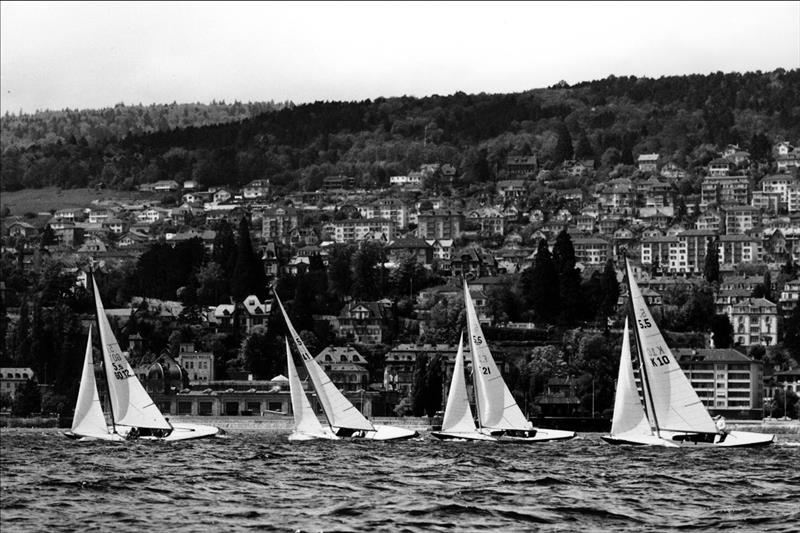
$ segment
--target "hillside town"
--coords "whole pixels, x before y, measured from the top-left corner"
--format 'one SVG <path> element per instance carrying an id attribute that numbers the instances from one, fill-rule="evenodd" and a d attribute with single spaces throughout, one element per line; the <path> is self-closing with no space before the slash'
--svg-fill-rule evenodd
<path id="1" fill-rule="evenodd" d="M 561 336 L 569 329 L 596 334 L 615 347 L 626 311 L 623 277 L 625 257 L 631 260 L 644 295 L 665 329 L 679 331 L 675 354 L 707 408 L 734 418 L 797 417 L 800 370 L 797 353 L 800 246 L 800 148 L 783 141 L 773 144 L 771 161 L 756 161 L 739 145 L 724 145 L 703 169 L 683 169 L 658 153 L 638 153 L 632 165 L 619 165 L 607 180 L 594 180 L 598 161 L 572 159 L 550 169 L 539 164 L 536 154 L 508 156 L 497 169 L 498 180 L 467 195 L 450 186 L 463 170 L 450 164 L 428 163 L 405 175 L 389 176 L 385 187 L 356 190 L 352 176 L 326 176 L 320 189 L 285 194 L 264 177 L 240 187 L 206 187 L 194 180 L 163 180 L 139 186 L 138 201 L 88 199 L 84 207 L 3 217 L 3 262 L 23 275 L 40 275 L 57 264 L 56 278 L 69 280 L 68 292 L 87 288 L 90 268 L 100 282 L 134 266 L 154 246 L 176 249 L 187 243 L 199 243 L 206 258 L 215 257 L 223 229 L 229 235 L 244 224 L 266 284 L 239 296 L 188 298 L 184 286 L 171 298 L 111 295 L 116 307 L 106 310 L 120 329 L 124 351 L 164 413 L 200 415 L 261 415 L 289 411 L 288 382 L 280 367 L 253 360 L 248 342 L 275 327 L 272 289 L 292 278 L 295 313 L 303 313 L 298 279 L 320 269 L 332 276 L 336 246 L 380 250 L 374 268 L 395 288 L 383 294 L 341 293 L 341 307 L 307 317 L 306 328 L 317 359 L 336 384 L 368 417 L 441 411 L 455 359 L 461 279 L 467 280 L 480 320 L 497 341 L 495 351 L 529 416 L 607 416 L 613 394 L 613 371 L 600 390 L 601 371 L 574 373 L 574 360 L 589 341 L 580 341 L 572 354 Z M 604 312 L 576 312 L 564 319 L 541 320 L 542 314 L 515 310 L 540 253 L 561 257 L 559 241 L 574 249 L 574 263 L 584 295 L 595 285 L 602 294 L 583 306 L 611 298 Z M 14 292 L 8 276 L 0 287 L 8 321 L 3 330 L 8 354 L 32 328 L 26 304 Z M 29 379 L 37 380 L 44 395 L 54 377 L 31 357 L 31 366 L 0 367 L 0 388 L 6 408 Z M 681 315 L 705 289 L 715 318 L 706 328 Z M 128 335 L 128 325 L 144 312 L 163 329 L 162 345 L 148 344 L 141 328 Z M 560 349 L 569 369 L 544 368 L 548 349 Z M 440 364 L 440 375 L 421 378 L 420 362 Z M 419 400 L 421 384 L 436 389 L 431 400 Z M 225 334 L 232 339 L 224 349 L 207 340 Z M 600 282 L 609 271 L 614 288 Z"/>

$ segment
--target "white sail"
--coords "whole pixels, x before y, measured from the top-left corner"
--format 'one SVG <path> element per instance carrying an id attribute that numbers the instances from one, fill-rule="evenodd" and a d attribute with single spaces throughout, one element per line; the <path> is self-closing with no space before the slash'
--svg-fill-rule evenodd
<path id="1" fill-rule="evenodd" d="M 280 300 L 276 293 L 275 298 L 278 303 L 290 333 L 300 354 L 330 425 L 336 428 L 344 428 L 369 431 L 375 431 L 374 427 L 338 389 L 308 351 L 292 324 Z"/>
<path id="2" fill-rule="evenodd" d="M 612 437 L 624 434 L 649 435 L 653 434 L 638 393 L 634 376 L 631 355 L 628 322 L 626 317 L 621 353 L 611 431 Z"/>
<path id="3" fill-rule="evenodd" d="M 492 429 L 515 429 L 526 430 L 532 428 L 532 424 L 527 420 L 510 392 L 495 363 L 482 331 L 466 281 L 464 281 L 464 295 L 473 367 L 473 373 L 476 391 L 478 418 L 481 426 Z"/>
<path id="4" fill-rule="evenodd" d="M 287 338 L 286 343 L 286 350 L 289 386 L 296 432 L 312 435 L 322 434 L 324 430 L 311 405 L 305 393 L 292 357 Z"/>
<path id="5" fill-rule="evenodd" d="M 130 365 L 122 353 L 108 321 L 99 293 L 96 282 L 93 282 L 96 310 L 99 327 L 102 350 L 114 423 L 120 425 L 145 428 L 166 429 L 172 429 L 171 425 L 167 422 L 160 411 L 139 381 Z"/>
<path id="6" fill-rule="evenodd" d="M 459 341 L 459 346 L 457 351 L 453 373 L 442 425 L 441 432 L 460 433 L 468 433 L 475 432 L 476 428 L 470 407 L 468 398 L 465 378 L 463 348 L 463 334 Z"/>
<path id="7" fill-rule="evenodd" d="M 640 349 L 641 372 L 644 371 L 644 380 L 645 394 L 652 398 L 652 422 L 658 430 L 717 433 L 717 429 L 710 415 L 692 387 L 666 343 L 643 298 L 629 265 L 626 260 L 627 272 L 633 316 Z"/>
<path id="8" fill-rule="evenodd" d="M 92 354 L 91 337 L 91 327 L 90 325 L 81 380 L 71 429 L 72 433 L 82 436 L 103 436 L 109 433 L 99 396 L 96 384 Z"/>

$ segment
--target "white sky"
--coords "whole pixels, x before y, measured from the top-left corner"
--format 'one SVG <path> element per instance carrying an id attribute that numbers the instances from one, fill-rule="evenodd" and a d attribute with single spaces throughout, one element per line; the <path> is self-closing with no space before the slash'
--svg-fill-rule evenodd
<path id="1" fill-rule="evenodd" d="M 358 100 L 386 96 L 518 91 L 549 86 L 562 80 L 573 83 L 617 75 L 650 76 L 800 68 L 800 2 L 392 2 L 240 2 L 1 2 L 0 9 L 0 110 L 32 112 L 37 109 L 95 108 L 127 103 L 209 102 L 213 100 L 268 101 Z"/>

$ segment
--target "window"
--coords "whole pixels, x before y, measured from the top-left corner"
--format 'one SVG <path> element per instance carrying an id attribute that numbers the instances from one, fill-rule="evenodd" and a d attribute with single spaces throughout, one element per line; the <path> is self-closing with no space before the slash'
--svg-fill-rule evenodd
<path id="1" fill-rule="evenodd" d="M 191 414 L 192 408 L 192 402 L 186 402 L 180 401 L 182 402 L 178 402 L 178 414 L 181 414 L 186 415 Z"/>

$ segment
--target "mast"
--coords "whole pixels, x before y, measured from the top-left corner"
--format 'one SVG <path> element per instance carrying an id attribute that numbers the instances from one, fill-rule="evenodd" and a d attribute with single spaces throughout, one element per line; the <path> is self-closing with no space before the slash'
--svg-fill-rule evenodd
<path id="1" fill-rule="evenodd" d="M 629 296 L 628 300 L 631 317 L 634 323 L 634 336 L 637 348 L 637 357 L 639 364 L 639 370 L 640 378 L 645 395 L 645 414 L 651 412 L 657 436 L 661 437 L 658 420 L 655 412 L 654 403 L 647 374 L 646 365 L 643 355 L 643 349 L 639 333 L 639 329 L 632 299 L 632 291 L 631 282 L 632 270 L 626 267 L 627 280 Z M 650 403 L 651 409 L 647 410 L 647 402 L 648 398 Z"/>
<path id="2" fill-rule="evenodd" d="M 482 428 L 481 412 L 479 402 L 479 396 L 477 378 L 476 379 L 477 364 L 475 351 L 473 347 L 473 332 L 470 326 L 469 316 L 467 313 L 467 326 L 469 338 L 470 352 L 472 364 L 473 397 L 474 396 L 476 412 L 477 425 L 478 429 Z M 463 278 L 464 284 L 465 297 L 464 300 L 466 306 L 467 302 L 468 286 L 466 278 Z"/>
<path id="3" fill-rule="evenodd" d="M 108 405 L 111 416 L 112 427 L 113 433 L 117 433 L 113 408 L 113 403 L 110 398 L 111 390 L 108 381 L 108 370 L 106 366 L 105 356 L 101 358 L 103 371 L 102 372 L 106 387 L 106 393 L 108 401 Z M 97 306 L 95 302 L 95 317 L 97 324 L 98 332 L 98 336 L 101 346 L 101 355 L 103 352 L 103 342 L 102 335 L 100 335 L 101 327 L 100 320 L 97 311 Z M 93 259 L 90 259 L 90 274 L 91 282 L 94 288 L 96 282 L 93 271 L 92 264 Z M 94 297 L 94 291 L 92 293 Z"/>

